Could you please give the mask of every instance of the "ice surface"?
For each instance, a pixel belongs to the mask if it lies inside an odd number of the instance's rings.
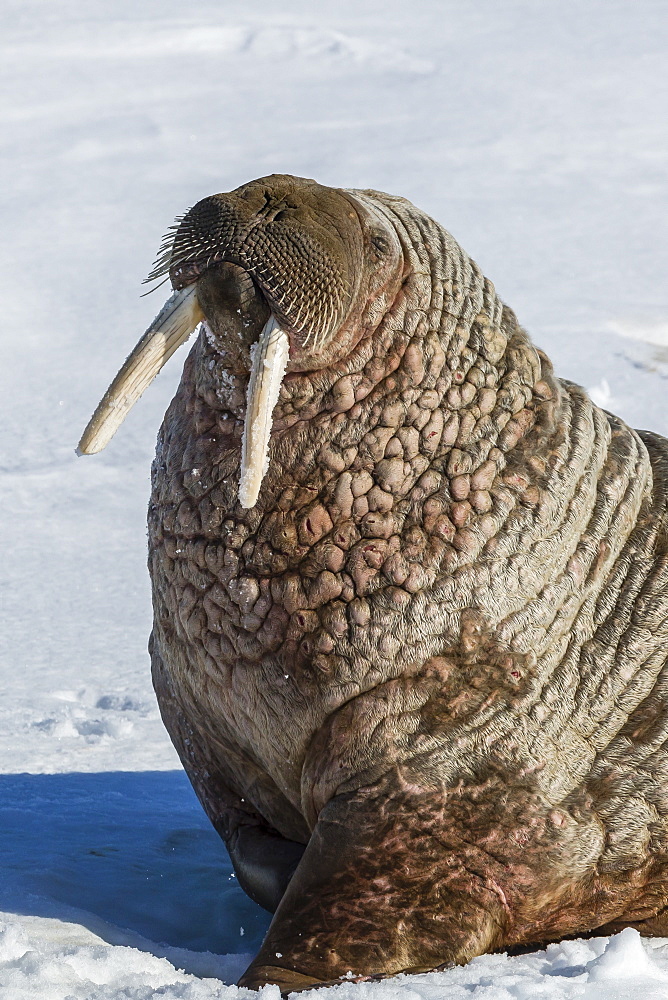
[[[150,624],[144,524],[150,463],[157,427],[179,376],[178,357],[154,383],[102,455],[77,460],[73,449],[98,399],[161,303],[138,296],[170,220],[200,198],[269,172],[293,172],[335,185],[378,188],[407,196],[443,222],[479,263],[562,374],[593,389],[596,400],[636,425],[667,432],[668,301],[666,4],[619,0],[339,0],[335,3],[147,0],[6,0],[0,15],[1,142],[2,446],[0,485],[3,536],[0,731],[0,843],[2,847],[0,986],[2,1000],[238,997],[234,982],[268,922],[233,882],[227,857],[186,785],[153,703],[145,646]],[[628,1000],[668,997],[668,946],[625,932],[617,938],[556,944],[526,957],[487,956],[450,972],[335,988],[339,997],[469,998],[493,1000],[576,997]]]
[[[215,997],[227,1000],[250,1000],[258,994],[229,984],[242,972],[244,956],[205,956],[195,974],[182,971],[183,964],[195,957],[191,953],[146,946],[149,942],[109,942],[104,926],[91,931],[84,924],[46,918],[25,917],[22,922],[0,911],[0,990],[10,1000],[84,1000],[141,1000],[154,996],[187,1000],[203,1000]],[[668,995],[668,941],[643,942],[635,930],[628,929],[615,937],[553,944],[545,951],[517,958],[500,955],[483,956],[462,967],[447,972],[398,977],[380,982],[360,984],[345,982],[326,991],[338,1000],[577,1000],[664,1000]],[[280,1000],[277,986],[260,990],[262,1000]],[[324,996],[321,991],[309,991],[300,995],[307,999]]]

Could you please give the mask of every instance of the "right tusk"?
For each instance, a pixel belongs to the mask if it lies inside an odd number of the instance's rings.
[[[244,509],[252,508],[257,500],[261,484],[268,467],[268,453],[273,411],[277,402],[289,355],[289,337],[279,326],[275,318],[271,315],[255,345],[247,394],[247,407],[243,433],[239,493],[239,502]]]
[[[187,340],[195,328],[204,318],[196,293],[196,285],[189,285],[184,289],[174,292],[129,356],[98,405],[82,436],[77,449],[77,454],[81,455],[98,453],[107,445],[124,420],[130,410],[179,346]]]

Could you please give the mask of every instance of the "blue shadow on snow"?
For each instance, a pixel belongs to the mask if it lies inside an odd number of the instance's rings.
[[[72,920],[69,908],[76,908],[119,928],[130,930],[151,941],[179,948],[221,954],[257,951],[271,917],[247,897],[236,882],[225,846],[211,826],[184,775],[181,771],[0,775],[0,855],[3,859],[0,883],[0,910]]]

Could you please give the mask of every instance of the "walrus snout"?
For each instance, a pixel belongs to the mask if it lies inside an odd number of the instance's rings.
[[[307,181],[297,185],[294,178],[274,175],[245,185],[232,192],[210,196],[200,201],[185,214],[167,240],[151,277],[157,277],[168,272],[174,288],[181,288],[216,263],[225,261],[241,267],[260,288],[277,320],[299,345],[315,349],[333,335],[347,313],[357,291],[362,242],[358,217],[342,193]]]
[[[77,452],[88,455],[104,448],[136,401],[172,354],[203,319],[209,344],[221,355],[228,373],[250,377],[244,426],[239,499],[243,508],[254,506],[267,467],[273,413],[285,373],[317,372],[341,361],[379,325],[400,287],[407,268],[398,234],[373,199],[363,193],[325,187],[310,180],[274,174],[249,183],[228,193],[209,196],[196,204],[167,232],[149,281],[168,274],[175,291],[128,358],[98,406],[81,439]]]

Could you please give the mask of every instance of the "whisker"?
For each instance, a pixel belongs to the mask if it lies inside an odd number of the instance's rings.
[[[140,297],[147,297],[161,287],[167,282],[169,281],[169,274],[166,277],[152,288],[145,292],[140,295]],[[145,279],[142,284],[146,283],[149,279]]]

